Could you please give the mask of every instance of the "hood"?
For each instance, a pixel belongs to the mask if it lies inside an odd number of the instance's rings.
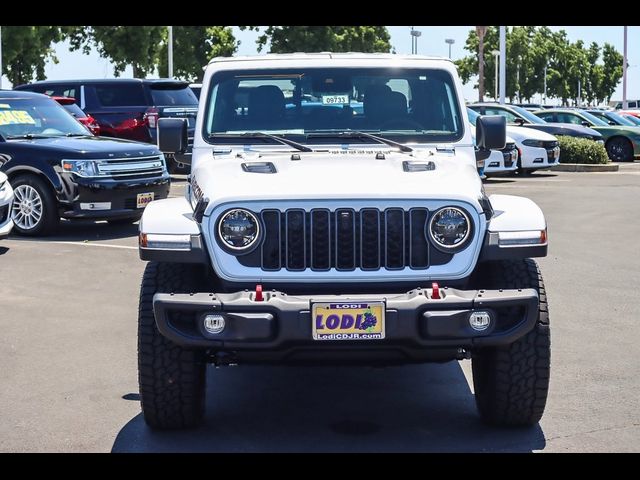
[[[522,142],[523,140],[530,139],[544,141],[554,141],[558,139],[556,137],[546,132],[530,128],[515,126],[507,125],[507,134],[511,137],[518,142]]]
[[[525,124],[524,127],[533,130],[543,131],[553,135],[565,135],[577,137],[585,137],[595,139],[603,138],[601,134],[591,128],[579,125],[568,123],[548,123],[546,124]]]
[[[258,199],[271,200],[288,200],[367,199],[445,199],[465,201],[475,205],[479,210],[478,199],[482,193],[482,184],[475,166],[475,159],[465,158],[470,153],[458,151],[456,155],[443,153],[430,154],[416,151],[411,155],[390,151],[384,151],[384,159],[376,158],[376,154],[383,151],[341,150],[329,152],[269,153],[249,153],[220,156],[207,161],[200,161],[191,175],[204,195],[211,200],[209,212],[217,205],[228,202],[239,202]],[[263,164],[269,162],[275,173],[255,173],[248,171],[258,162]],[[405,171],[409,167],[420,167],[432,162],[433,169],[421,171]]]
[[[84,137],[60,137],[25,139],[9,140],[16,147],[32,149],[40,149],[46,151],[48,155],[54,152],[58,153],[62,156],[67,156],[73,158],[84,158],[137,157],[149,155],[159,155],[160,152],[155,145],[148,144],[121,139],[105,137],[86,136]]]
[[[636,137],[640,137],[640,127],[630,126],[595,126],[594,128],[605,136],[609,137],[615,134],[619,134],[623,135]]]

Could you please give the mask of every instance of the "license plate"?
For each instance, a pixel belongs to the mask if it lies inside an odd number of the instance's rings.
[[[385,303],[381,301],[374,302],[326,302],[312,304],[312,331],[314,340],[377,340],[385,338]]]
[[[149,203],[154,200],[154,194],[155,193],[152,192],[148,193],[141,193],[137,194],[137,200],[136,202],[137,208],[143,208]]]

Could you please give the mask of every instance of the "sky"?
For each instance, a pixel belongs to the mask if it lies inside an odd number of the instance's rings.
[[[48,79],[95,78],[113,78],[113,69],[108,60],[100,57],[94,49],[89,56],[78,52],[70,52],[66,41],[55,45],[55,50],[59,63],[48,62],[45,68],[45,73]],[[456,60],[470,54],[463,48],[470,29],[474,26],[413,26],[423,34],[418,39],[418,54],[448,57],[448,46],[445,42],[446,37],[456,41],[452,46],[452,59]],[[623,26],[549,26],[553,30],[565,30],[570,41],[582,40],[587,44],[595,41],[601,46],[606,42],[610,43],[622,54],[623,46]],[[640,27],[631,25],[628,29],[628,71],[627,94],[628,99],[640,99]],[[399,54],[411,54],[410,26],[388,26],[392,45]],[[234,35],[241,41],[237,54],[242,55],[257,54],[256,39],[259,33],[251,31],[241,31],[234,26]],[[474,79],[464,86],[464,99],[474,101],[478,96],[477,89],[473,88]],[[616,100],[622,99],[622,80],[612,98]],[[132,77],[132,70],[129,66],[123,73],[122,77]],[[2,84],[5,89],[11,86],[5,77]]]

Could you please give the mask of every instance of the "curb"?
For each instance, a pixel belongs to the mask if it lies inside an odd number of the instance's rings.
[[[549,169],[552,171],[573,172],[615,172],[619,170],[619,165],[611,163],[609,164],[582,164],[567,163],[555,165]]]

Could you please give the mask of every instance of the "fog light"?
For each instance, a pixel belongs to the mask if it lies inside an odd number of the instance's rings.
[[[469,323],[472,328],[477,331],[483,331],[490,327],[491,320],[491,316],[489,312],[483,311],[476,312],[472,312],[469,318]]]
[[[213,334],[218,334],[222,332],[225,327],[225,321],[224,316],[217,314],[212,315],[206,315],[203,322],[204,328],[208,333]]]

